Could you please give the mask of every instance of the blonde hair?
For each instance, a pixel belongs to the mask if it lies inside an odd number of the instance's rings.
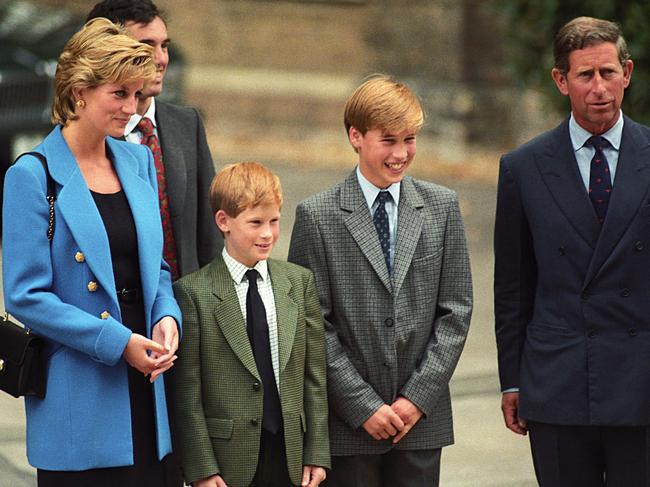
[[[222,210],[229,216],[234,218],[247,209],[262,205],[276,204],[281,208],[283,201],[282,189],[279,178],[263,165],[256,162],[240,162],[225,166],[214,178],[210,188],[210,200],[213,213]]]
[[[52,123],[65,125],[72,120],[76,120],[74,90],[81,88],[92,88],[109,83],[127,83],[139,80],[149,82],[155,77],[156,69],[153,57],[153,48],[130,37],[125,29],[104,18],[99,17],[91,20],[67,42],[59,58],[55,76],[55,91],[52,109]]]
[[[352,125],[364,135],[369,130],[380,128],[391,132],[395,131],[410,130],[417,132],[421,129],[424,121],[424,114],[420,102],[416,96],[405,83],[398,82],[389,76],[381,74],[377,74],[370,77],[356,89],[347,101],[344,114],[344,124],[348,133]]]

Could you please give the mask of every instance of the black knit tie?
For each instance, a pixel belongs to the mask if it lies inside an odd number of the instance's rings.
[[[281,407],[272,364],[269,336],[269,331],[265,308],[257,287],[258,271],[251,269],[245,273],[249,283],[246,301],[247,323],[247,331],[253,352],[257,368],[263,384],[263,412],[262,427],[275,435],[280,428],[282,421]]]

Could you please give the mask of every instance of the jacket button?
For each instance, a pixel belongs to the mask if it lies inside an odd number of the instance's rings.
[[[75,258],[76,262],[81,263],[85,262],[85,257],[83,253],[79,251],[77,253],[76,251]]]
[[[98,286],[97,282],[93,281],[90,281],[87,285],[88,291],[91,292],[96,292],[98,288]]]
[[[582,291],[581,295],[581,299],[583,300],[587,300],[589,298],[589,294],[588,291],[584,290],[586,291]]]
[[[103,311],[100,315],[101,319],[105,320],[109,318],[110,317],[110,313],[107,311]]]
[[[259,382],[254,382],[252,387],[254,391],[259,391],[261,388],[261,386]]]
[[[255,427],[258,425],[258,420],[254,418],[250,420],[250,424]]]
[[[644,245],[642,241],[639,241],[635,242],[634,246],[637,251],[642,251],[644,247]]]
[[[594,330],[589,330],[588,335],[589,338],[594,338],[596,335],[596,331]]]
[[[390,328],[394,326],[394,320],[391,318],[387,318],[385,321],[385,326]]]
[[[566,248],[564,246],[560,246],[558,249],[558,254],[562,256],[566,254]]]
[[[631,290],[628,288],[624,288],[621,292],[621,296],[624,297],[629,297],[631,293]]]
[[[633,337],[637,335],[637,330],[634,328],[630,328],[628,331],[629,335]]]

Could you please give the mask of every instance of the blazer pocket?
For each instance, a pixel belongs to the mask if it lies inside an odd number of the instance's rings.
[[[208,433],[211,438],[230,439],[232,435],[234,425],[234,421],[230,419],[206,418],[206,422]]]
[[[412,264],[414,268],[428,267],[429,269],[435,263],[440,261],[442,257],[443,253],[444,247],[441,247],[433,253],[419,258],[413,259]]]

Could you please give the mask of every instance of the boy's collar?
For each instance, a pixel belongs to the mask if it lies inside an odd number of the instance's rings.
[[[232,279],[236,284],[240,284],[244,280],[245,274],[250,268],[232,257],[227,251],[225,245],[222,250],[222,256],[230,274]],[[253,268],[253,269],[257,270],[264,282],[268,276],[268,265],[267,260],[259,260]]]
[[[371,208],[378,195],[378,193],[383,190],[370,183],[361,172],[359,166],[357,166],[356,171],[357,179],[358,181],[369,208]],[[386,190],[391,194],[396,207],[399,206],[399,201],[401,182],[391,184]]]

